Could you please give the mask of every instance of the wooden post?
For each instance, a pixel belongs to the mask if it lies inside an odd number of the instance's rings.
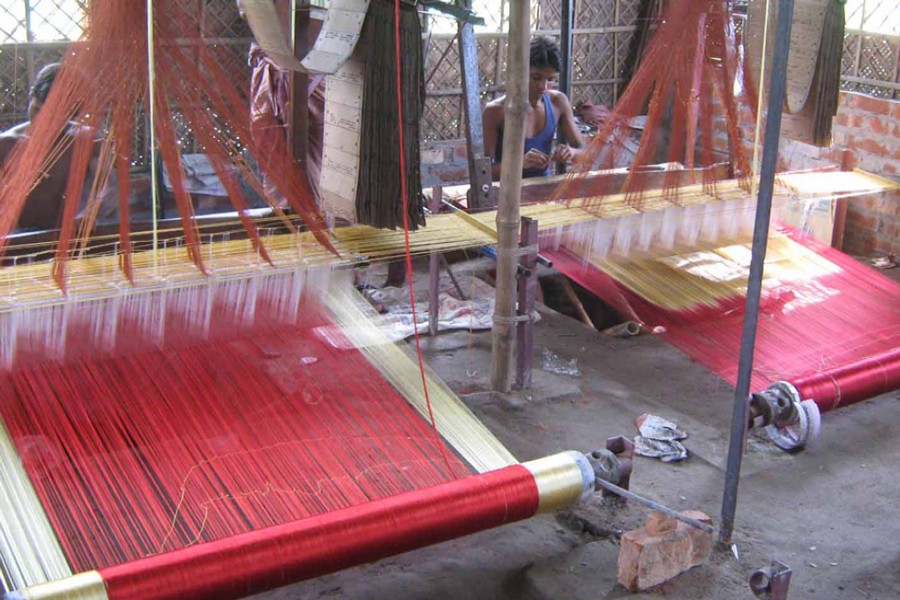
[[[832,247],[838,250],[843,250],[847,214],[848,212],[848,197],[836,198],[834,205],[834,217],[832,229]],[[841,160],[841,171],[852,171],[856,162],[852,151],[848,150],[843,150]]]
[[[528,78],[530,35],[530,0],[520,0],[510,3],[508,70],[504,128],[503,153],[497,218],[496,222],[498,235],[497,252],[496,300],[492,341],[492,387],[494,391],[508,392],[510,388],[510,378],[515,336],[515,307],[518,236],[519,224],[519,199],[522,176],[525,132],[524,124],[528,109]]]
[[[527,217],[521,217],[521,248],[534,248],[534,251],[522,256],[520,260],[521,271],[518,278],[518,301],[517,314],[521,320],[517,325],[516,385],[516,389],[527,389],[531,387],[534,356],[534,323],[531,317],[535,309],[536,291],[538,284],[536,269],[537,265],[538,224],[537,220]]]
[[[438,332],[439,306],[439,287],[440,265],[441,253],[437,252],[433,252],[430,256],[429,265],[429,332],[432,337],[436,336]],[[428,209],[435,215],[439,213],[441,205],[442,187],[439,185],[432,187],[432,198]]]

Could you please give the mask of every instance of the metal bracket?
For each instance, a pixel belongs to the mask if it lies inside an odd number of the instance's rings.
[[[481,26],[485,25],[485,20],[470,9],[438,0],[420,0],[420,3],[427,9],[433,9],[439,12],[453,17],[462,22]]]
[[[759,569],[753,572],[749,579],[749,585],[753,593],[759,598],[766,600],[787,600],[792,573],[792,569],[776,560],[773,560],[770,567]]]
[[[787,382],[776,382],[763,392],[752,394],[750,402],[750,417],[749,428],[765,428],[766,435],[780,448],[788,452],[801,450],[819,437],[821,426],[821,416],[817,404],[811,400],[803,400],[795,387]]]
[[[487,208],[495,206],[497,202],[496,192],[492,185],[492,177],[491,170],[492,160],[487,157],[473,158],[471,166],[470,181],[470,187],[467,196],[467,200],[469,208]]]
[[[613,484],[624,490],[628,490],[633,467],[634,444],[631,440],[621,436],[607,439],[605,449],[592,452],[588,458],[594,470],[595,478]],[[618,498],[624,503],[625,499],[613,491],[603,488],[602,493],[604,498]]]

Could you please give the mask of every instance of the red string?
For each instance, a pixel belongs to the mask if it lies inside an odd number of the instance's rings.
[[[746,175],[749,163],[741,136],[741,113],[731,91],[740,69],[734,39],[734,23],[726,0],[694,0],[669,3],[648,45],[640,64],[607,120],[583,150],[575,166],[550,195],[553,201],[577,198],[580,206],[600,212],[609,194],[624,192],[630,205],[640,209],[644,190],[649,189],[657,178],[652,169],[640,169],[657,163],[661,144],[668,144],[667,156],[672,160],[681,160],[688,148],[692,160],[699,145],[702,164],[691,166],[708,167],[714,166],[713,118],[720,112],[725,123],[735,170],[741,176]],[[590,172],[619,166],[626,163],[632,167],[622,184],[612,177],[589,177]],[[630,127],[634,118],[645,114],[646,120],[636,152],[632,159]],[[675,117],[668,141],[661,140],[657,132],[670,106]],[[664,184],[667,198],[674,199],[677,174],[666,174]],[[712,178],[722,172],[710,169],[704,172],[705,183],[710,187]],[[690,115],[692,123],[684,123],[685,115]]]
[[[414,282],[414,274],[410,248],[408,198],[406,171],[404,131],[403,100],[403,92],[401,78],[402,61],[400,25],[400,6],[401,0],[395,0],[394,11],[394,31],[396,88],[398,119],[399,155],[405,252],[405,261],[413,324],[417,324]],[[429,394],[418,329],[415,325],[413,328],[417,359],[421,377],[421,381],[430,422],[433,429],[437,434],[437,427]],[[453,472],[448,456],[443,457],[449,469]]]
[[[115,144],[120,185],[120,230],[122,265],[128,277],[132,277],[130,230],[128,219],[126,161],[130,161],[131,139],[141,118],[135,106],[148,107],[147,36],[146,12],[119,0],[96,0],[90,3],[88,23],[82,43],[70,45],[46,102],[29,129],[27,143],[18,144],[3,163],[0,178],[0,252],[23,214],[37,207],[31,194],[53,164],[73,155],[66,204],[56,198],[39,207],[43,218],[55,223],[57,213],[62,217],[60,242],[54,271],[61,286],[65,284],[65,261],[68,257],[83,188],[92,183],[86,176],[90,157],[101,154],[100,145]],[[250,165],[244,149],[265,169],[265,174],[300,219],[311,229],[320,243],[335,251],[325,231],[325,222],[310,191],[307,177],[291,159],[285,136],[268,135],[264,146],[253,134],[246,94],[240,91],[247,83],[229,71],[225,63],[234,59],[211,47],[197,12],[187,10],[179,0],[154,1],[155,107],[161,113],[155,124],[160,152],[167,167],[190,254],[199,267],[203,269],[192,197],[185,191],[183,167],[180,163],[179,136],[185,131],[200,132],[202,152],[223,159],[215,164],[221,178],[226,159],[256,191],[265,187]],[[245,217],[246,202],[242,193],[231,195],[250,238],[261,255],[266,255],[255,224]],[[86,141],[72,143],[71,131],[85,131]],[[225,176],[223,182],[232,193],[237,187],[233,176]],[[111,122],[111,136],[103,133]],[[170,117],[183,117],[179,124]]]

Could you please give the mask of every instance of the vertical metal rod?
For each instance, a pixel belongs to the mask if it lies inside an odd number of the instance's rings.
[[[574,20],[574,0],[561,0],[561,30],[560,41],[561,67],[559,79],[559,90],[567,96],[571,98],[573,32]],[[562,174],[566,172],[566,167],[564,163],[557,163],[556,168],[557,173]],[[566,143],[562,133],[558,128],[556,137],[560,143]]]
[[[507,393],[510,388],[515,335],[514,319],[516,262],[520,213],[519,208],[524,157],[525,119],[529,109],[527,85],[530,36],[530,0],[519,0],[510,3],[507,93],[505,107],[503,152],[504,159],[501,167],[500,190],[496,222],[498,238],[497,249],[496,299],[492,335],[492,390]]]
[[[571,96],[572,70],[572,58],[574,15],[574,0],[561,0],[561,33],[560,40],[561,68],[559,84],[559,90],[568,96]]]
[[[438,332],[439,306],[439,286],[440,264],[441,254],[437,252],[433,252],[429,258],[429,332],[432,337],[436,336]],[[429,206],[429,210],[435,215],[440,211],[442,195],[442,187],[439,185],[432,187],[432,196]]]
[[[470,185],[469,208],[490,208],[491,171],[490,160],[486,159],[483,139],[482,108],[480,97],[480,79],[477,52],[477,42],[472,23],[460,22],[457,37],[459,50],[463,97],[464,122]],[[471,8],[471,0],[466,0],[462,3],[465,8]]]
[[[158,265],[158,248],[159,238],[158,231],[160,192],[159,187],[159,169],[156,149],[155,126],[156,121],[155,108],[155,97],[156,93],[155,78],[154,23],[153,0],[146,1],[148,70],[148,96],[147,106],[149,141],[150,148],[149,153],[151,172],[151,207],[152,229],[153,264],[155,272]]]
[[[771,205],[778,154],[782,113],[786,84],[786,70],[795,0],[781,0],[777,15],[774,54],[768,99],[765,133],[748,287],[739,363],[739,367],[729,445],[719,538],[719,543],[730,543],[733,532],[742,457],[747,431],[750,388],[763,272],[771,212]]]
[[[309,134],[309,119],[308,115],[309,95],[309,85],[310,79],[308,73],[297,71],[290,71],[290,78],[291,113],[289,117],[288,138],[294,161],[302,165],[305,170],[308,152]],[[296,58],[301,61],[310,49],[310,5],[308,0],[291,0],[290,22],[292,49]]]
[[[535,311],[536,291],[538,283],[536,271],[537,263],[538,223],[536,219],[522,216],[521,223],[520,245],[524,248],[534,248],[533,252],[520,257],[519,263],[522,268],[518,278],[518,293],[517,314],[520,318],[529,317]],[[531,318],[517,322],[516,389],[527,389],[531,387],[534,355],[534,324]]]

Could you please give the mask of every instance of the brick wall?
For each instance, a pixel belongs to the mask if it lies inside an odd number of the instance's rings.
[[[840,165],[846,155],[848,167],[855,167],[896,180],[900,180],[900,101],[876,98],[856,93],[842,92],[837,115],[834,120],[832,145],[827,148],[820,148],[783,138],[780,147],[781,167],[787,169],[804,169]],[[850,254],[866,256],[876,254],[900,254],[900,193],[893,193],[849,199],[843,249]]]
[[[435,185],[451,185],[469,183],[466,141],[462,139],[442,141],[428,142],[422,144],[421,153],[422,183],[424,187],[431,187]]]

